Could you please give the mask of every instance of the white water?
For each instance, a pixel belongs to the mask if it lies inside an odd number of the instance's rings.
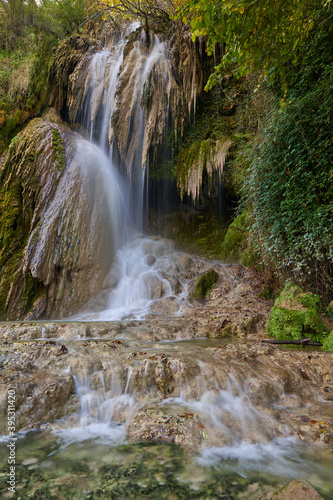
[[[98,300],[89,301],[85,311],[75,316],[75,319],[116,320],[125,318],[140,319],[147,315],[156,301],[167,299],[175,302],[167,310],[179,315],[182,310],[182,303],[186,302],[186,287],[181,283],[177,291],[173,288],[167,275],[173,275],[183,271],[174,261],[173,251],[166,243],[154,241],[137,235],[142,228],[144,187],[147,166],[144,159],[144,149],[146,130],[146,111],[142,103],[143,97],[148,80],[157,65],[164,68],[167,62],[165,47],[156,37],[150,49],[147,49],[143,36],[135,43],[131,53],[129,67],[123,64],[123,52],[126,37],[122,37],[109,49],[93,55],[86,83],[88,90],[82,114],[82,121],[89,133],[90,141],[80,140],[77,145],[77,161],[81,164],[83,181],[90,191],[87,196],[94,199],[92,214],[100,228],[100,238],[103,242],[104,262],[108,263],[113,259],[103,283],[103,308],[95,306]],[[118,140],[112,127],[112,117],[117,107],[117,89],[121,81],[131,70],[128,86],[133,90],[128,100],[132,114],[129,118],[127,143],[126,150],[122,152],[122,163],[126,162],[124,176],[120,175],[121,165],[114,165],[114,151],[117,147]],[[163,84],[166,85],[168,74],[163,72]],[[128,29],[128,34],[138,27],[134,25]]]
[[[80,374],[74,375],[75,386],[75,390],[80,402],[80,412],[79,417],[74,425],[69,428],[62,428],[54,430],[54,433],[65,446],[69,445],[73,443],[78,443],[92,439],[99,443],[106,444],[118,445],[124,442],[126,433],[126,420],[134,406],[134,399],[132,395],[128,393],[131,372],[129,371],[125,389],[123,388],[121,383],[113,371],[112,378],[109,390],[106,390],[103,372],[94,372],[94,376],[98,375],[97,384],[95,379],[85,371]],[[119,422],[119,416],[123,417]]]
[[[167,311],[173,315],[179,316],[188,304],[186,283],[182,281],[183,268],[181,258],[182,254],[174,251],[166,242],[138,236],[133,238],[121,248],[117,252],[110,269],[104,281],[105,288],[109,291],[105,305],[102,311],[95,311],[91,300],[87,310],[75,316],[75,320],[101,320],[142,319],[150,312],[162,314],[163,306],[167,307]]]
[[[162,401],[158,407],[167,409],[170,404],[181,415],[185,409],[199,415],[208,434],[208,441],[203,443],[202,451],[196,458],[196,462],[203,467],[215,467],[236,472],[246,478],[253,472],[289,479],[309,477],[316,483],[321,472],[320,468],[309,462],[306,456],[307,449],[294,438],[283,435],[278,436],[275,427],[279,424],[253,407],[244,390],[234,378],[230,377],[227,387],[204,392],[199,400],[187,400],[181,396],[177,398],[169,398]],[[80,411],[73,425],[69,427],[58,426],[53,432],[63,447],[92,440],[96,443],[114,446],[124,444],[126,436],[126,429],[136,411],[140,409],[140,404],[136,401],[131,380],[133,370],[129,366],[126,381],[121,382],[116,374],[116,370],[111,370],[112,376],[108,385],[101,370],[88,375],[85,370],[74,375],[76,393],[80,402]],[[212,438],[217,444],[226,441],[219,446],[211,445]]]

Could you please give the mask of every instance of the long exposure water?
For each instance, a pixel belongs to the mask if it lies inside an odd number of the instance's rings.
[[[303,444],[271,415],[255,407],[247,391],[242,366],[234,376],[212,360],[208,350],[224,341],[194,340],[188,334],[181,316],[191,305],[188,295],[188,263],[193,258],[176,250],[172,242],[142,235],[146,166],[143,155],[146,130],[146,120],[143,97],[152,68],[165,66],[167,58],[165,45],[156,37],[148,49],[143,37],[134,43],[135,61],[131,77],[135,82],[131,96],[133,115],[128,126],[127,146],[118,162],[117,139],[112,128],[112,118],[117,108],[117,89],[123,76],[129,69],[123,61],[126,33],[114,41],[113,46],[92,55],[86,82],[88,92],[79,116],[91,139],[76,138],[76,158],[92,209],[92,218],[100,229],[105,266],[104,289],[66,323],[63,335],[54,335],[51,325],[44,323],[38,336],[20,339],[21,345],[32,340],[42,348],[49,342],[61,341],[67,349],[66,366],[59,359],[41,367],[46,370],[56,368],[59,373],[70,374],[74,380],[73,407],[66,408],[63,418],[17,434],[16,474],[18,498],[136,498],[231,498],[249,499],[280,488],[292,479],[305,478],[311,481],[326,499],[333,497],[332,459],[325,450]],[[3,436],[0,441],[1,486],[5,492],[9,436]],[[96,322],[96,327],[85,326],[87,321]],[[156,338],[157,330],[165,334],[164,338]],[[99,333],[91,334],[95,327]]]

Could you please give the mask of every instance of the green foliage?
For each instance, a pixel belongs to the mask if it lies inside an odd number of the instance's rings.
[[[226,45],[221,63],[215,68],[215,72],[210,78],[206,87],[210,88],[221,81],[224,71],[232,67],[238,76],[250,73],[259,69],[264,72],[273,67],[277,73],[283,73],[290,64],[296,65],[309,36],[312,34],[314,27],[319,26],[324,30],[329,22],[331,11],[331,3],[320,0],[263,0],[256,2],[249,0],[186,0],[179,14],[185,22],[190,22],[192,29],[193,38],[206,34],[208,38],[208,53],[212,54],[217,43]]]
[[[333,107],[333,64],[325,70],[323,77],[308,91],[300,95],[296,92],[291,94],[285,106],[272,112],[265,127],[255,140],[247,155],[248,167],[248,176],[243,191],[244,196],[253,210],[251,218],[254,244],[265,260],[271,262],[277,270],[292,273],[297,279],[304,280],[310,277],[314,286],[324,286],[328,290],[333,290],[332,277],[333,253],[333,173],[332,169],[333,137],[331,125],[331,111]]]
[[[220,258],[227,261],[240,263],[243,265],[251,267],[258,261],[258,256],[255,252],[250,242],[248,242],[249,228],[249,212],[246,208],[235,219],[229,226],[227,232],[221,245],[221,251]]]
[[[333,330],[323,341],[323,350],[333,352]]]
[[[57,129],[53,129],[52,135],[53,134],[52,140],[53,138],[53,150],[56,167],[60,172],[65,169],[65,146],[64,141],[61,136],[59,131]]]
[[[199,300],[203,300],[209,292],[218,281],[218,274],[215,270],[211,269],[202,275],[196,280],[192,294],[193,298]]]
[[[328,331],[319,314],[319,309],[320,299],[317,295],[310,293],[304,293],[301,288],[290,282],[288,282],[279,296],[276,300],[272,309],[268,329],[268,334],[279,340],[297,340],[303,338],[311,337],[313,340],[320,341],[327,335]]]
[[[61,40],[71,34],[85,18],[88,4],[84,1],[74,0],[44,0],[38,3],[19,0],[8,0],[8,2],[0,2],[0,155],[8,145],[11,139],[22,127],[28,120],[40,114],[47,104],[50,88],[50,76],[54,51]]]

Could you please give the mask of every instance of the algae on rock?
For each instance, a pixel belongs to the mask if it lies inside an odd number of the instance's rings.
[[[219,277],[217,272],[213,268],[202,275],[196,280],[192,294],[193,298],[199,300],[203,300],[209,292],[217,282]]]
[[[233,222],[229,226],[221,246],[221,252],[220,257],[230,262],[237,263],[250,267],[254,265],[258,261],[258,257],[253,248],[249,239],[249,209],[244,209],[241,214],[237,216]]]
[[[7,319],[35,319],[39,317],[57,317],[69,314],[77,310],[103,288],[103,283],[113,257],[114,242],[112,234],[99,237],[107,223],[107,218],[100,206],[105,201],[98,189],[101,180],[89,165],[96,161],[95,150],[79,136],[60,124],[41,119],[35,119],[13,140],[1,165],[0,180],[0,316]],[[101,255],[107,255],[106,259],[102,260]]]
[[[309,337],[316,341],[322,341],[324,337],[328,334],[328,329],[324,324],[319,314],[319,308],[320,300],[319,296],[309,292],[305,294],[300,287],[291,282],[287,282],[279,297],[275,301],[274,305],[272,309],[268,327],[268,334],[279,340],[296,340]]]

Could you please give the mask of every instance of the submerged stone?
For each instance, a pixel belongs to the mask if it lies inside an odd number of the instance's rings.
[[[309,481],[302,479],[304,480],[295,480],[290,483],[279,492],[272,496],[271,499],[282,500],[291,500],[289,499],[296,500],[319,500],[323,498],[313,487]]]

